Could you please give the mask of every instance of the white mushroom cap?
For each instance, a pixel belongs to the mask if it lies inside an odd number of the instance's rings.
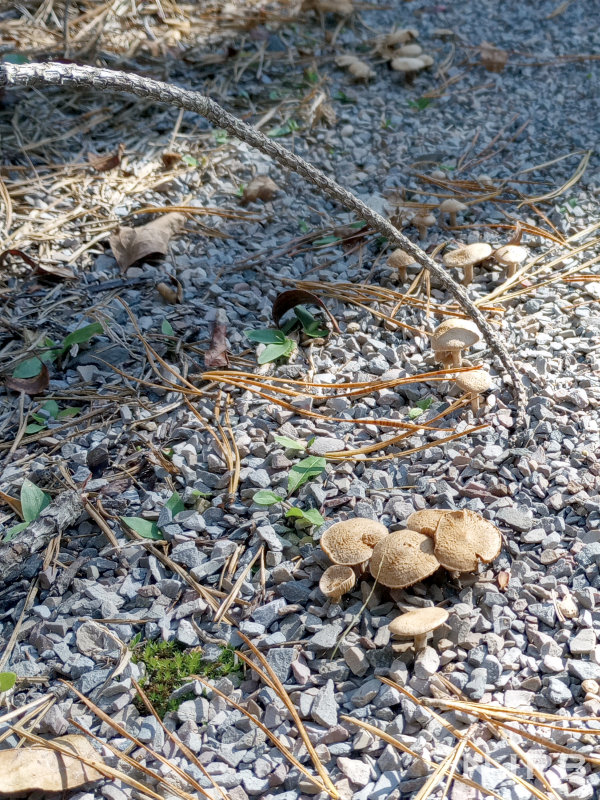
[[[431,342],[432,348],[436,351],[448,351],[461,350],[467,348],[480,341],[481,335],[475,323],[470,320],[450,319],[441,323],[436,329],[431,337]]]
[[[389,630],[393,634],[405,637],[415,637],[429,633],[444,624],[448,618],[449,612],[442,608],[436,607],[429,607],[412,610],[397,617],[389,623]]]
[[[355,518],[339,522],[333,525],[323,533],[320,542],[321,547],[334,564],[351,566],[366,562],[371,558],[375,545],[389,534],[388,529],[380,523],[372,520],[361,518]]]
[[[422,53],[418,58],[422,61],[425,67],[429,67],[433,65],[434,64],[434,60],[432,56],[428,54]]]
[[[505,245],[494,252],[494,258],[498,263],[511,266],[520,264],[527,258],[528,252],[524,247],[517,245]]]
[[[427,509],[415,512],[409,516],[406,522],[407,528],[429,536],[433,537],[440,520],[449,511],[446,509]]]
[[[454,379],[457,386],[465,392],[469,392],[474,394],[478,394],[489,389],[492,384],[492,379],[489,373],[483,369],[478,369],[467,372],[457,374]]]
[[[411,58],[420,56],[422,52],[421,46],[415,43],[410,43],[398,48],[397,53],[398,57],[406,57]]]
[[[448,267],[464,267],[474,265],[487,259],[492,253],[492,249],[490,245],[483,242],[468,245],[445,253],[443,259],[444,264]]]
[[[441,212],[448,213],[456,213],[467,210],[468,207],[457,199],[455,198],[449,198],[441,203],[439,207]]]
[[[390,255],[387,260],[388,265],[393,268],[399,268],[406,267],[412,264],[416,263],[414,258],[401,249],[395,249]]]
[[[407,73],[413,73],[422,70],[425,66],[422,60],[418,58],[399,57],[392,60],[391,67],[396,71]]]
[[[348,69],[351,74],[355,77],[359,79],[366,79],[370,78],[375,77],[376,73],[369,65],[364,62],[356,61],[350,64]]]
[[[426,535],[409,530],[402,530],[391,533],[375,546],[371,557],[370,570],[373,577],[381,584],[390,588],[405,588],[429,576],[438,569],[439,564],[433,552],[434,545],[432,539]]]
[[[336,65],[340,67],[347,67],[354,63],[360,62],[359,58],[351,54],[345,54],[338,56],[335,60]]]
[[[436,224],[436,218],[433,214],[426,212],[422,213],[419,213],[414,216],[412,221],[415,225],[419,225],[427,227],[430,227]]]
[[[319,581],[319,588],[324,595],[338,601],[342,595],[352,590],[356,581],[356,576],[351,566],[339,565],[333,565],[326,569]]]
[[[449,512],[442,517],[435,533],[435,554],[441,565],[451,570],[462,572],[472,571],[476,570],[480,561],[487,563],[492,561],[499,555],[502,544],[502,538],[500,532],[493,524],[476,513],[466,509],[461,511]]]

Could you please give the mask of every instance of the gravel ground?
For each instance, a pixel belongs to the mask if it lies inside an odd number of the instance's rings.
[[[109,248],[77,264],[79,283],[54,291],[58,306],[46,317],[55,337],[100,317],[112,332],[73,352],[63,371],[51,373],[50,392],[72,404],[93,394],[106,419],[90,419],[85,433],[60,428],[60,419],[6,457],[0,489],[14,497],[25,478],[50,489],[66,488],[61,463],[76,486],[99,495],[114,542],[85,514],[63,534],[54,574],[46,569],[5,667],[22,678],[10,701],[17,707],[55,691],[59,699],[37,729],[45,737],[77,732],[70,719],[154,769],[160,764],[100,721],[58,681],[64,677],[127,730],[183,768],[216,798],[211,782],[166,740],[152,716],[135,702],[131,679],[145,676],[145,640],[201,649],[204,667],[223,662],[223,647],[242,645],[235,627],[214,623],[206,601],[141,543],[125,538],[116,515],[157,520],[173,560],[206,588],[229,590],[263,545],[266,549],[264,569],[248,574],[232,612],[244,634],[260,645],[290,694],[343,800],[392,800],[417,796],[430,773],[418,762],[340,716],[366,721],[438,764],[450,753],[456,739],[424,709],[376,678],[391,677],[417,697],[435,697],[443,674],[472,700],[555,714],[594,717],[600,710],[600,432],[600,283],[557,281],[506,300],[497,324],[529,391],[530,436],[526,446],[514,449],[509,440],[515,410],[511,390],[483,342],[472,347],[466,363],[487,366],[494,381],[477,418],[465,407],[445,417],[442,427],[461,434],[475,422],[487,428],[409,456],[377,461],[337,460],[295,494],[297,507],[320,509],[327,521],[320,528],[285,518],[282,504],[262,508],[251,500],[258,490],[285,491],[291,467],[304,455],[281,445],[275,435],[313,441],[310,454],[363,447],[391,436],[377,419],[405,420],[420,399],[433,398],[420,420],[428,421],[460,394],[451,381],[407,384],[350,402],[344,398],[314,401],[314,409],[342,421],[311,420],[249,392],[231,391],[230,420],[241,459],[239,492],[228,499],[229,471],[218,446],[177,392],[158,386],[117,291],[133,311],[148,342],[179,370],[197,374],[214,324],[226,315],[232,365],[258,373],[330,383],[416,375],[437,368],[426,337],[406,334],[372,314],[392,306],[363,307],[326,299],[342,331],[297,352],[281,367],[257,367],[244,330],[270,326],[272,302],[290,280],[365,282],[399,288],[373,235],[351,253],[336,242],[277,250],[293,238],[331,230],[356,220],[240,142],[227,142],[221,171],[188,171],[164,193],[125,194],[115,212],[122,217],[145,205],[186,204],[240,212],[237,189],[254,175],[269,175],[280,188],[273,200],[246,205],[254,220],[217,220],[222,239],[196,233],[173,238],[165,261],[136,265],[123,278]],[[397,214],[411,239],[419,234],[394,199],[436,205],[438,187],[418,177],[435,173],[502,189],[503,203],[477,202],[453,232],[433,225],[421,245],[430,252],[443,241],[507,243],[506,215],[573,239],[575,255],[539,235],[525,233],[522,244],[544,264],[561,256],[560,270],[574,269],[599,254],[595,232],[581,233],[597,223],[600,164],[593,154],[580,182],[545,204],[521,207],[508,185],[531,197],[564,185],[597,138],[599,73],[594,61],[555,63],[558,56],[596,52],[595,4],[577,0],[552,19],[555,3],[476,2],[431,6],[417,0],[376,11],[363,6],[337,37],[337,52],[359,53],[377,73],[367,86],[335,66],[317,19],[270,36],[266,53],[311,46],[338,122],[293,132],[281,140],[378,209]],[[375,589],[352,632],[341,636],[372,591],[369,576],[338,604],[326,599],[317,586],[328,560],[317,542],[331,522],[356,517],[374,519],[397,531],[413,511],[427,508],[472,509],[501,528],[504,544],[500,556],[477,575],[451,576],[443,571],[406,590]],[[193,752],[231,799],[297,800],[312,793],[311,784],[238,712],[194,681],[175,692],[164,722]],[[445,80],[469,72],[420,111],[413,104],[443,83],[432,67],[407,84],[362,45],[394,24],[419,29],[419,41],[439,66],[456,49]],[[235,665],[214,674],[215,688],[247,706],[306,762],[295,728],[274,692]],[[561,799],[584,800],[600,796],[600,769],[516,736]],[[249,69],[219,99],[240,115],[246,103],[282,97],[307,65],[266,59],[261,76]],[[391,639],[387,625],[403,610],[443,604],[451,615],[416,662],[410,645]],[[0,646],[7,647],[43,559],[34,554],[20,577],[0,590]],[[462,770],[505,800],[525,800],[530,794],[482,756],[473,756]],[[525,778],[528,772],[508,745],[478,722],[469,734],[484,752]],[[536,732],[581,754],[600,753],[595,735],[562,730],[558,726]],[[84,800],[142,797],[121,781],[106,780],[64,796]],[[25,323],[49,302],[40,288],[19,294],[4,315]],[[484,71],[475,48],[485,39],[510,52],[508,65],[500,74]],[[482,299],[502,284],[500,269],[492,265],[476,270],[471,296]],[[178,111],[168,110],[151,134],[158,149],[170,149]],[[183,285],[183,304],[167,305],[154,286],[167,273]],[[18,429],[18,400],[8,393],[2,398],[9,445]],[[207,83],[192,67],[172,66],[171,80],[199,88]],[[136,647],[134,659],[114,676],[122,652],[105,631]],[[216,392],[209,388],[195,408],[214,425]],[[397,318],[412,325],[431,325],[421,310],[405,308]],[[178,129],[183,138],[204,126],[197,116],[185,113]],[[476,718],[446,710],[442,717],[465,732]],[[449,434],[420,430],[407,441],[414,448]],[[448,794],[454,800],[483,797],[456,781]],[[147,382],[141,401],[132,380],[117,375],[105,362]],[[174,515],[164,504],[177,488],[187,509]],[[452,300],[432,284],[433,302]],[[6,512],[1,526],[7,531],[18,520]],[[10,733],[0,747],[13,747],[18,739]],[[438,28],[461,34],[456,44]],[[541,169],[530,169],[563,156],[569,157]]]

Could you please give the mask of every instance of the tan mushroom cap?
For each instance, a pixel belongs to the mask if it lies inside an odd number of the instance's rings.
[[[490,522],[474,512],[466,509],[461,511],[448,512],[440,521],[435,534],[435,554],[441,565],[448,569],[460,572],[476,571],[480,561],[487,563],[491,562],[499,555],[502,544],[501,532]]]
[[[450,319],[442,322],[436,329],[431,337],[431,342],[432,348],[436,351],[452,351],[465,349],[480,341],[481,335],[475,323],[470,320]]]
[[[349,65],[348,70],[353,76],[359,79],[366,79],[374,77],[376,73],[369,65],[364,62],[359,61],[355,61]]]
[[[321,548],[336,565],[357,565],[367,561],[371,558],[375,545],[389,535],[388,529],[380,523],[372,520],[361,518],[355,518],[333,524],[322,536],[320,542]]]
[[[395,249],[390,255],[387,260],[389,267],[398,268],[406,267],[412,264],[416,263],[414,257],[411,256],[402,249]]]
[[[457,386],[464,391],[478,394],[489,389],[492,383],[492,379],[489,373],[483,369],[478,369],[467,372],[457,374],[454,379]]]
[[[391,533],[375,547],[371,557],[370,570],[373,577],[381,584],[390,588],[405,588],[429,576],[439,568],[439,563],[433,552],[434,544],[431,538],[423,534],[410,530],[402,530]]]
[[[450,198],[443,201],[440,205],[440,211],[447,213],[455,213],[466,210],[467,206],[458,200],[454,198]]]
[[[341,565],[333,565],[326,569],[319,581],[319,588],[324,595],[337,601],[344,594],[352,590],[356,581],[356,576],[351,566]]]
[[[445,253],[443,259],[444,264],[448,267],[459,267],[471,266],[486,260],[492,253],[492,248],[488,243],[482,242],[468,245],[449,252]]]
[[[279,187],[272,179],[265,175],[260,175],[251,180],[243,192],[243,202],[255,202],[258,198],[266,202],[272,199],[275,194],[279,191]]]
[[[343,54],[338,56],[335,60],[336,65],[340,67],[347,67],[354,63],[360,62],[359,58],[351,54]]]
[[[424,66],[425,67],[429,67],[433,65],[434,64],[434,60],[432,56],[428,54],[423,53],[417,58],[423,62]]]
[[[406,523],[408,529],[433,537],[437,528],[439,522],[442,517],[449,512],[444,509],[427,509],[413,513],[410,515]]]
[[[415,43],[409,43],[411,44],[406,44],[397,49],[397,53],[398,57],[409,57],[407,58],[419,57],[423,51],[421,46]]]
[[[425,65],[420,58],[398,57],[392,60],[391,67],[396,71],[407,73],[412,73],[417,72],[423,69]]]
[[[405,637],[414,637],[426,634],[438,628],[448,619],[449,613],[445,609],[436,607],[429,607],[412,610],[397,617],[389,623],[389,629],[390,633]]]
[[[524,247],[517,245],[506,245],[494,251],[494,259],[502,264],[508,265],[521,263],[528,257],[528,251]]]

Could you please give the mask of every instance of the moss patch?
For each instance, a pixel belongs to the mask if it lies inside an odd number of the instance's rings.
[[[185,652],[185,646],[177,642],[152,641],[136,649],[132,659],[134,663],[145,663],[146,675],[140,683],[153,706],[162,719],[167,712],[177,710],[180,704],[194,695],[169,700],[171,693],[185,682],[189,675],[196,674],[209,678],[217,678],[232,674],[242,675],[242,664],[235,664],[235,650],[230,647],[223,647],[217,661],[204,662],[202,658],[203,654],[200,650]],[[141,715],[147,715],[148,711],[140,698],[136,697],[134,703]]]

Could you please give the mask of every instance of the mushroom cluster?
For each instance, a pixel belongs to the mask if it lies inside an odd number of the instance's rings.
[[[375,49],[377,54],[389,62],[392,69],[403,73],[410,81],[414,75],[424,69],[433,65],[434,61],[430,55],[423,53],[423,48],[414,41],[418,36],[418,31],[414,29],[401,29],[377,38]]]
[[[336,523],[324,533],[321,539],[321,547],[334,564],[323,573],[319,586],[323,593],[337,602],[343,594],[354,588],[356,577],[355,570],[365,571],[368,562],[371,574],[379,584],[392,589],[404,589],[428,577],[442,567],[454,573],[476,571],[480,562],[489,563],[499,555],[502,542],[500,531],[491,523],[478,514],[469,510],[454,511],[440,510],[427,510],[414,513],[407,520],[407,529],[390,532],[382,524],[366,519],[358,518]]]
[[[357,57],[351,54],[345,54],[336,58],[336,62],[337,66],[348,69],[348,70],[355,78],[367,80],[376,76],[375,72],[366,62],[362,61]]]

